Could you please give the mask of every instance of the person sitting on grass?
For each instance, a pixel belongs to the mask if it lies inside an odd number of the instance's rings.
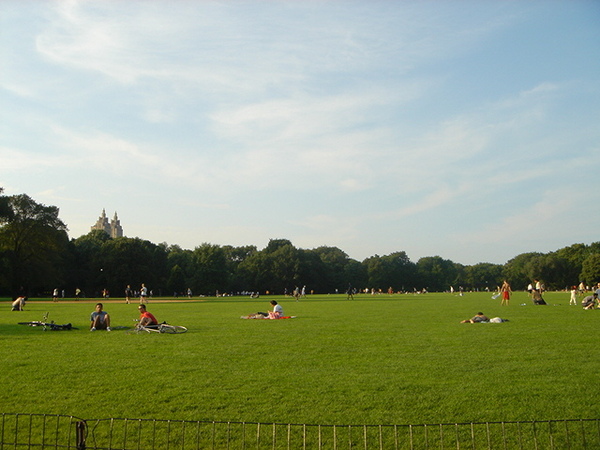
[[[153,327],[158,325],[158,322],[154,315],[147,311],[145,304],[141,304],[137,307],[140,312],[140,317],[138,327]]]
[[[91,314],[90,319],[91,323],[90,327],[90,331],[102,330],[111,331],[110,324],[110,318],[109,314],[105,311],[103,311],[103,303],[97,303],[95,309]]]
[[[532,300],[535,305],[547,305],[547,304],[542,297],[541,292],[542,291],[538,289],[534,289],[532,292]]]
[[[23,311],[24,306],[27,299],[27,297],[22,296],[18,296],[12,303],[12,311]]]
[[[268,318],[271,319],[278,319],[284,316],[282,306],[278,304],[275,300],[271,300],[270,303],[273,307],[273,311],[268,312]]]
[[[476,323],[489,322],[489,318],[482,313],[483,312],[478,312],[474,317],[470,319],[466,319],[460,322],[461,323]]]
[[[582,307],[587,310],[590,309],[594,309],[598,300],[598,295],[599,294],[595,293],[594,294],[586,297],[582,300]]]
[[[247,316],[241,316],[241,318],[246,319],[281,319],[284,315],[282,306],[278,304],[275,300],[271,300],[270,303],[273,307],[273,311],[265,312],[257,312],[256,314],[252,314]]]

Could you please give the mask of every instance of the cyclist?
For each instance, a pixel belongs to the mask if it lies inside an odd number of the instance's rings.
[[[140,317],[138,327],[142,327],[157,326],[158,322],[154,315],[147,311],[145,304],[141,304],[137,307],[140,312]]]
[[[103,310],[103,303],[96,303],[95,311],[91,313],[90,319],[91,323],[90,327],[90,331],[102,330],[111,331],[110,324],[110,317],[108,313]]]

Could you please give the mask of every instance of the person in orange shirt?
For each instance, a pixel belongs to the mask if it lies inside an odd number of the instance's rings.
[[[154,326],[158,325],[158,322],[154,315],[149,312],[146,310],[146,306],[142,304],[138,305],[138,309],[140,312],[140,317],[138,327],[143,327]]]

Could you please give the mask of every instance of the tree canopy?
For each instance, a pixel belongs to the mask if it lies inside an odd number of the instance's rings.
[[[54,288],[65,289],[70,297],[77,287],[89,296],[98,296],[103,289],[108,289],[112,296],[122,296],[127,285],[137,290],[143,282],[157,295],[182,295],[190,288],[195,295],[213,295],[217,293],[268,292],[280,294],[306,285],[307,292],[329,293],[344,292],[349,284],[359,289],[372,288],[385,291],[391,288],[394,292],[420,290],[441,291],[461,287],[465,289],[494,290],[506,278],[515,289],[523,289],[535,278],[542,280],[549,289],[565,289],[582,281],[590,285],[600,281],[600,242],[589,244],[575,244],[550,253],[524,253],[516,256],[503,265],[484,263],[467,266],[436,256],[424,257],[413,263],[404,251],[396,251],[386,255],[375,255],[357,262],[339,248],[323,246],[312,249],[297,249],[289,239],[271,239],[262,251],[251,245],[238,247],[202,243],[193,250],[183,249],[177,245],[157,244],[138,238],[123,237],[111,238],[101,230],[94,230],[85,235],[69,240],[66,225],[60,220],[58,207],[39,204],[26,195],[4,196],[0,187],[0,292],[7,294],[49,295]]]

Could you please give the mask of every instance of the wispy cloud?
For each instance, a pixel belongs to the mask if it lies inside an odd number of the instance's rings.
[[[27,187],[71,215],[75,231],[87,232],[100,207],[94,204],[90,219],[81,199],[95,197],[92,203],[118,203],[136,218],[144,215],[138,200],[152,199],[152,206],[176,215],[182,224],[174,227],[164,217],[156,217],[156,224],[136,223],[137,231],[156,241],[175,240],[239,241],[244,244],[284,235],[305,245],[334,243],[344,250],[401,245],[410,237],[411,245],[463,253],[464,249],[451,245],[467,239],[455,230],[467,229],[481,246],[491,239],[499,245],[534,236],[536,222],[527,213],[534,211],[547,222],[558,223],[563,216],[549,212],[555,204],[566,210],[568,196],[594,199],[591,184],[574,177],[599,164],[597,82],[589,75],[599,63],[590,57],[585,70],[567,63],[549,72],[565,49],[589,48],[590,43],[565,34],[560,48],[553,48],[555,28],[567,16],[536,4],[471,2],[465,11],[453,3],[391,2],[253,2],[98,2],[67,0],[47,3],[14,2],[2,11],[9,15],[1,44],[8,53],[0,78],[0,185]],[[557,9],[583,11],[582,4],[557,4]],[[518,58],[518,71],[494,73],[493,67],[513,67]],[[441,215],[452,216],[452,222],[430,220]],[[497,217],[495,208],[509,208],[510,213]],[[212,224],[199,220],[209,210]],[[102,181],[102,188],[91,187],[90,180]],[[25,181],[17,177],[22,170],[31,176]],[[548,21],[538,20],[541,7]],[[468,220],[459,212],[469,210]]]

